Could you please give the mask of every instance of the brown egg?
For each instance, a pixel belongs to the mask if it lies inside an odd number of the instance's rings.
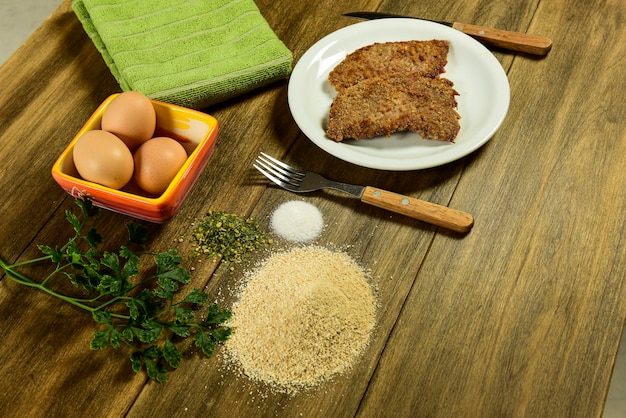
[[[132,151],[136,149],[143,143],[153,137],[156,126],[156,112],[151,102],[146,96],[141,93],[132,91],[128,91],[120,94],[112,100],[103,114],[101,122],[101,129],[112,133],[119,137]]]
[[[164,192],[185,162],[187,158],[187,153],[181,144],[176,140],[166,137],[156,137],[142,144],[137,150],[134,155],[135,170],[134,174],[134,178],[137,184],[144,190],[152,194],[159,195]]]
[[[75,166],[81,177],[86,180],[116,189],[122,188],[133,176],[134,165],[132,154],[122,140],[109,132],[101,130],[91,130],[82,135],[76,142],[73,148],[73,158]]]

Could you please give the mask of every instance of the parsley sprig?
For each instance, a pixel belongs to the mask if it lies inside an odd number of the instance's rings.
[[[131,348],[130,360],[133,371],[138,372],[144,369],[149,377],[159,382],[167,381],[168,368],[178,368],[183,357],[175,342],[191,338],[203,354],[210,357],[218,344],[227,340],[232,330],[222,324],[232,316],[230,311],[221,309],[215,304],[210,304],[202,320],[197,319],[194,311],[198,306],[207,304],[208,295],[196,288],[181,296],[182,288],[191,281],[191,274],[181,266],[182,259],[174,249],[151,255],[155,266],[145,268],[141,263],[149,254],[143,252],[147,242],[147,228],[131,223],[127,224],[128,242],[115,251],[104,251],[100,249],[104,239],[94,227],[88,227],[88,220],[98,213],[98,209],[88,200],[75,199],[81,215],[66,210],[66,218],[73,228],[74,235],[63,247],[37,246],[44,256],[11,264],[0,259],[0,265],[7,277],[17,283],[35,288],[91,313],[95,322],[100,325],[89,345],[92,350],[101,350],[110,346],[116,350],[123,344]],[[42,262],[52,262],[53,270],[41,280],[36,280],[18,271],[27,265]],[[59,290],[65,280],[86,292],[87,297],[75,297]]]

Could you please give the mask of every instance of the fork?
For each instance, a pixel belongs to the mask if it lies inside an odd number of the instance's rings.
[[[299,170],[265,153],[261,152],[252,166],[274,183],[289,191],[298,193],[315,191],[323,189],[333,189],[347,193],[359,199],[363,202],[377,207],[408,216],[415,219],[462,233],[468,232],[472,228],[474,221],[472,215],[455,209],[369,186],[361,186],[329,180],[315,172]]]

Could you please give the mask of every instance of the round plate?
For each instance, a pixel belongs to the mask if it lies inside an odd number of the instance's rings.
[[[318,41],[303,55],[294,68],[288,85],[288,98],[290,109],[296,123],[305,135],[318,146],[335,157],[357,165],[376,169],[400,171],[422,169],[449,163],[474,151],[488,141],[503,122],[509,106],[510,94],[508,79],[501,65],[491,52],[476,40],[461,32],[441,24],[415,19],[392,18],[360,22],[338,30]],[[325,132],[329,109],[336,92],[328,82],[328,74],[348,54],[361,47],[378,42],[383,42],[432,39],[448,40],[451,44],[444,76],[451,80],[457,93],[458,112],[461,116],[459,133],[454,143],[422,139],[419,135],[407,132],[397,133],[387,137],[336,142],[328,138]]]

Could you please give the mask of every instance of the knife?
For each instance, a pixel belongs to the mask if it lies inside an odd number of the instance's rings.
[[[552,42],[549,38],[523,33],[490,28],[486,27],[457,22],[446,22],[429,20],[430,21],[448,26],[458,30],[476,39],[482,43],[491,46],[504,49],[536,55],[546,55],[550,50],[552,46]],[[391,18],[408,18],[419,19],[414,17],[391,14],[379,12],[351,12],[342,14],[347,17],[366,19],[370,20],[374,19]]]

